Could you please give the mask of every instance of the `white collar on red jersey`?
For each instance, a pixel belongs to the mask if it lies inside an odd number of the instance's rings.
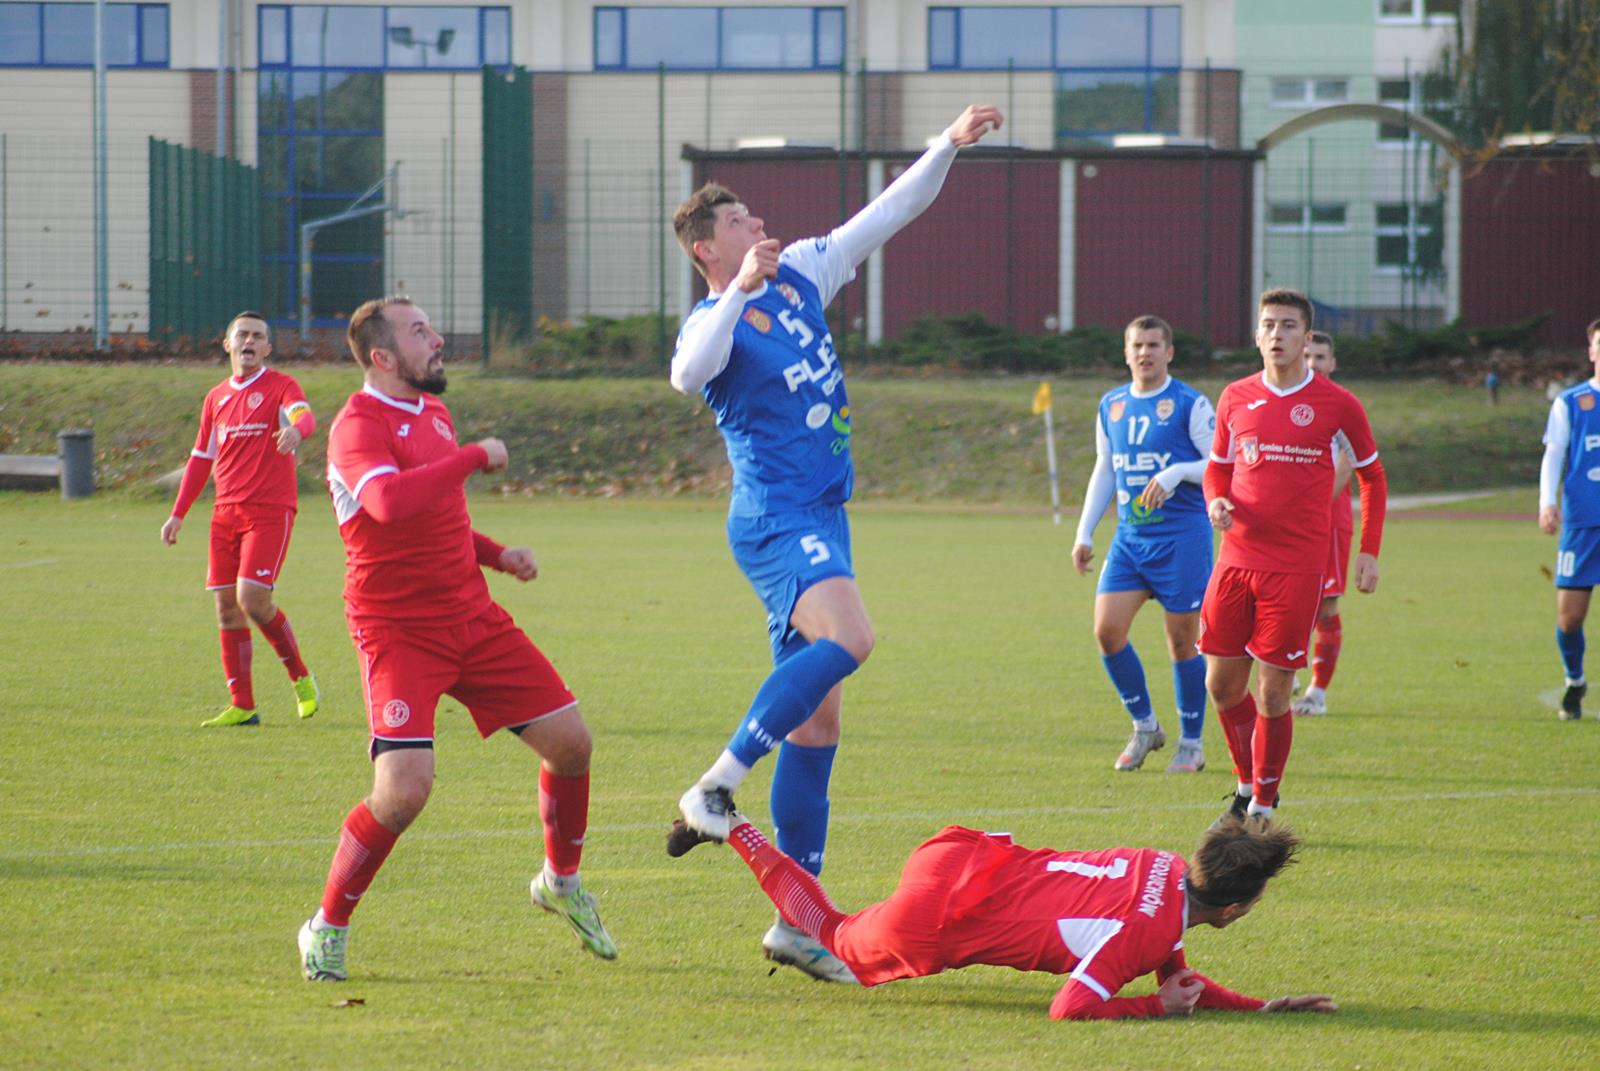
[[[267,370],[265,366],[257,370],[257,372],[246,379],[241,381],[230,377],[229,382],[231,389],[236,391],[244,389],[261,377]]]
[[[412,415],[420,415],[425,405],[426,396],[419,397],[414,403],[392,398],[368,384],[363,386],[363,392],[376,398],[383,403],[406,412]]]
[[[1260,375],[1262,384],[1267,390],[1280,397],[1287,397],[1308,385],[1315,377],[1315,373],[1308,368],[1305,376],[1300,382],[1289,388],[1281,389],[1275,387],[1267,380],[1265,368]]]

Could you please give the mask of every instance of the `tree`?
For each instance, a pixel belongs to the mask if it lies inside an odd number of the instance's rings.
[[[1456,131],[1465,146],[1492,151],[1507,134],[1542,132],[1586,136],[1600,147],[1600,0],[1471,0],[1462,4],[1454,40],[1426,76],[1424,99],[1443,103],[1428,108],[1435,116]]]

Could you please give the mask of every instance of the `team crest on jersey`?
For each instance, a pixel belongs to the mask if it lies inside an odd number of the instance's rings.
[[[1585,411],[1593,410],[1595,403],[1595,396],[1591,393],[1584,393],[1579,395],[1577,400],[1579,408]]]
[[[792,285],[785,283],[778,283],[776,289],[789,303],[797,309],[801,309],[805,306],[802,298]]]
[[[1240,438],[1238,445],[1240,454],[1247,464],[1255,464],[1259,459],[1260,455],[1258,438],[1254,436],[1245,436]]]
[[[750,325],[763,334],[769,333],[772,326],[772,320],[765,312],[756,308],[747,308],[742,317]]]
[[[249,394],[246,399],[247,407],[252,410],[260,406],[264,400],[264,394],[258,391],[254,391]]]
[[[385,725],[391,728],[398,728],[406,724],[410,716],[410,712],[408,704],[404,700],[394,699],[385,704],[382,713],[382,718]]]
[[[1173,414],[1175,410],[1175,401],[1169,398],[1158,402],[1155,410],[1158,420],[1164,421],[1170,418]]]
[[[809,409],[805,420],[807,427],[814,430],[820,428],[827,423],[832,413],[831,404],[824,402],[818,402]]]
[[[1125,409],[1125,403],[1119,400],[1112,403],[1109,408],[1108,415],[1109,421],[1113,423],[1119,421]]]
[[[432,421],[435,431],[443,438],[447,440],[453,440],[453,432],[448,423],[438,416],[434,416]]]
[[[1295,425],[1303,427],[1310,425],[1315,419],[1315,411],[1310,405],[1302,403],[1293,407],[1290,413],[1290,419]]]

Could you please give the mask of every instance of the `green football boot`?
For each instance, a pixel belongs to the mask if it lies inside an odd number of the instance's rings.
[[[298,934],[298,945],[300,950],[303,975],[308,981],[345,981],[347,977],[345,958],[348,928],[330,927],[319,930],[313,930],[309,919],[301,928]]]
[[[313,674],[309,672],[305,676],[293,681],[292,685],[297,698],[298,714],[300,719],[308,719],[318,712],[319,706],[320,692]]]
[[[201,723],[202,727],[254,726],[259,724],[259,718],[254,710],[249,710],[230,705],[218,715]]]
[[[558,895],[550,888],[542,871],[529,885],[533,902],[544,910],[562,916],[577,934],[586,949],[599,958],[613,961],[618,955],[617,946],[598,916],[596,899],[581,887],[567,896]]]

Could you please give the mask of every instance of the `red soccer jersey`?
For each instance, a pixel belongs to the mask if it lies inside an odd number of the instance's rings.
[[[482,449],[472,446],[479,460],[463,465],[449,412],[441,401],[428,394],[413,402],[390,398],[368,387],[352,395],[334,421],[329,435],[328,479],[340,532],[347,549],[346,607],[351,624],[422,620],[442,626],[475,618],[490,606],[490,594],[479,564],[466,503],[465,477],[481,465]],[[418,468],[445,464],[459,468],[459,478],[450,479],[418,508],[380,522],[363,505],[374,492],[374,484]]]
[[[1164,967],[1174,970],[1183,968],[1182,935],[1187,923],[1187,899],[1182,879],[1187,863],[1174,853],[1149,849],[1119,848],[1088,852],[1025,849],[1004,836],[987,836],[952,895],[941,928],[941,944],[950,967],[989,964],[1069,975],[1107,1000],[1128,982]]]
[[[298,501],[294,454],[278,453],[276,432],[298,418],[298,413],[308,407],[300,386],[292,377],[265,367],[243,382],[229,378],[211,390],[204,400],[193,456],[212,460],[216,503],[282,506],[296,510]]]
[[[1234,503],[1233,525],[1223,533],[1217,565],[1284,573],[1322,573],[1326,565],[1332,523],[1334,466],[1332,449],[1335,432],[1343,431],[1351,444],[1358,469],[1374,462],[1378,451],[1364,408],[1351,392],[1308,370],[1305,381],[1283,392],[1267,385],[1263,372],[1229,383],[1219,399],[1211,462],[1233,466],[1229,499]]]

